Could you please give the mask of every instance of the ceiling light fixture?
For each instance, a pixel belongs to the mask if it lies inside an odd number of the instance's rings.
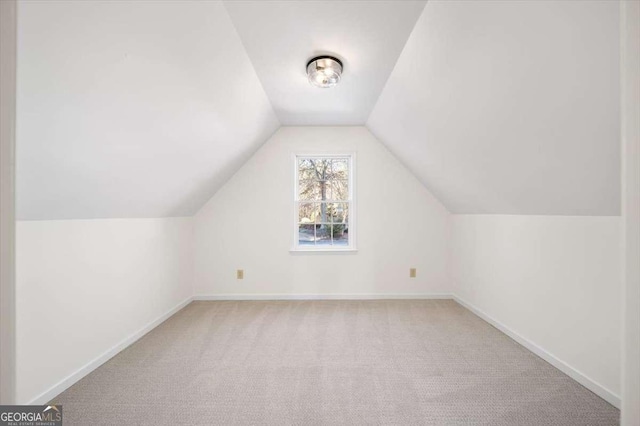
[[[328,88],[336,86],[340,81],[343,69],[342,62],[335,57],[327,56],[319,56],[311,59],[307,64],[307,73],[310,84],[320,88]]]

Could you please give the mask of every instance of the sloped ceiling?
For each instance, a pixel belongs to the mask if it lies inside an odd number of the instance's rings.
[[[18,215],[19,219],[56,219],[183,216],[195,213],[215,192],[280,125],[275,115],[230,19],[222,3],[203,1],[26,1],[18,4],[17,185]]]
[[[454,213],[480,213],[608,215],[619,213],[619,151],[618,2],[463,1],[331,2],[86,1],[21,1],[18,12],[17,194],[19,219],[59,219],[181,216],[194,214],[280,125],[365,124]],[[343,83],[325,91],[309,87],[303,71],[307,58],[320,53],[336,54],[346,62]]]
[[[370,130],[382,140],[453,213],[544,214],[555,215],[617,215],[620,211],[619,19],[618,1],[459,1],[429,1],[367,123]]]

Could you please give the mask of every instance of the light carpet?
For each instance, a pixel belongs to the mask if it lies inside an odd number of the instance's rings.
[[[618,425],[620,411],[452,300],[410,300],[336,301],[237,301],[193,302],[175,315],[53,400],[63,405],[65,425],[365,425]]]

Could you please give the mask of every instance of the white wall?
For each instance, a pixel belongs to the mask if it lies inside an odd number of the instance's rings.
[[[588,378],[581,382],[619,406],[621,355],[621,324],[620,223],[620,217],[518,216],[490,215],[454,215],[452,237],[453,254],[453,289],[458,297],[487,316]]]
[[[449,293],[449,262],[450,215],[447,210],[364,127],[282,127],[214,197],[195,215],[195,295],[343,295],[420,294]],[[356,152],[358,252],[350,254],[291,254],[293,210],[293,156],[294,152]],[[245,269],[245,280],[236,280],[235,269]],[[409,267],[417,267],[417,278],[409,279]]]
[[[164,219],[120,219],[18,222],[17,233],[17,401],[23,404],[36,400],[41,404],[80,378],[78,371],[192,296],[192,218],[168,218]]]
[[[12,404],[14,399],[15,375],[15,266],[15,130],[16,84],[16,1],[1,1],[0,6],[0,165],[0,404]]]
[[[640,426],[640,420],[640,77],[640,3],[636,1],[623,1],[622,6],[622,112],[623,170],[622,183],[623,203],[622,207],[624,238],[623,243],[625,280],[624,295],[624,304],[625,327],[623,356],[622,425],[627,426]]]

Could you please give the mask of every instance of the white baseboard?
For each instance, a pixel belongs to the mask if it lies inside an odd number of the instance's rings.
[[[621,397],[611,391],[556,357],[542,348],[490,316],[475,306],[465,301],[455,294],[451,295],[455,301],[475,314],[520,344],[570,377],[617,408],[621,408]]]
[[[199,301],[248,300],[365,300],[398,299],[452,299],[452,295],[447,293],[428,293],[406,294],[311,294],[303,293],[305,294],[224,294],[202,295],[196,295],[193,299]]]
[[[152,321],[105,352],[79,369],[56,384],[27,403],[29,405],[43,405],[50,401],[74,384],[123,350],[138,340],[191,302],[193,298],[189,297],[164,314]]]

